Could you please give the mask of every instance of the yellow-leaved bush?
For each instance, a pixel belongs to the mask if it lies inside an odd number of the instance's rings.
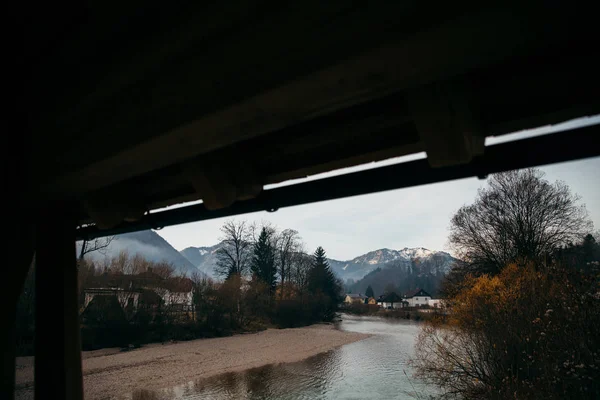
[[[600,299],[597,272],[553,266],[548,268],[531,265],[524,266],[508,265],[496,276],[466,277],[459,292],[448,300],[448,313],[445,318],[426,323],[418,339],[416,356],[413,361],[419,377],[440,387],[445,398],[490,399],[519,398],[530,399],[600,398]]]

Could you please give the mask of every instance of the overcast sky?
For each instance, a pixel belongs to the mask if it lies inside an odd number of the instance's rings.
[[[401,249],[405,247],[423,247],[433,250],[448,250],[447,237],[450,217],[463,205],[472,203],[477,193],[477,189],[485,185],[485,181],[474,178],[465,179],[305,205],[281,209],[274,213],[261,212],[236,216],[235,220],[268,221],[282,229],[291,228],[299,232],[309,251],[313,251],[319,245],[324,247],[329,257],[340,260],[348,260],[372,250],[383,248]],[[596,230],[600,229],[600,158],[557,164],[540,168],[551,182],[561,180],[567,183],[575,193],[579,194],[586,205]],[[226,219],[216,219],[164,228],[158,232],[178,250],[191,246],[209,246],[217,243],[220,236],[220,228]],[[548,128],[542,128],[499,138],[488,138],[487,144],[527,137],[564,129],[564,125],[571,127],[600,123],[600,116]],[[314,179],[425,157],[424,153],[416,155],[320,175],[310,178]]]

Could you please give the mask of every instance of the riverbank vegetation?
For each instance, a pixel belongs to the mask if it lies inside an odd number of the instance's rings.
[[[439,308],[421,307],[406,307],[399,309],[394,309],[390,310],[384,309],[378,305],[370,304],[353,304],[349,305],[345,305],[339,310],[342,312],[348,314],[360,316],[371,316],[389,319],[401,319],[419,321],[426,321],[435,319],[439,321],[445,318],[443,309]]]
[[[222,228],[222,247],[218,250],[216,271],[222,280],[213,280],[198,272],[189,277],[177,275],[169,264],[151,262],[140,257],[121,253],[100,265],[84,259],[78,261],[82,348],[88,350],[106,347],[137,347],[145,343],[184,340],[205,337],[227,336],[235,333],[259,331],[271,327],[296,327],[333,319],[341,298],[341,283],[335,277],[328,264],[324,250],[320,246],[312,255],[306,253],[297,232],[292,230],[277,231],[273,226],[258,227],[244,222],[227,221]],[[19,303],[17,329],[18,353],[22,355],[32,354],[35,325],[33,265]]]
[[[420,378],[441,388],[441,398],[456,399],[600,399],[600,247],[590,232],[591,226],[585,209],[564,183],[548,183],[537,169],[496,174],[489,179],[489,187],[480,191],[473,205],[462,207],[452,219],[450,241],[464,262],[454,268],[444,286],[449,313],[447,320],[434,320],[425,324],[418,339],[414,365]]]

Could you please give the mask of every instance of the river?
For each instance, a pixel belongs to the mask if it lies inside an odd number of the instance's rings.
[[[415,341],[419,328],[419,324],[411,321],[401,320],[388,320],[372,317],[358,317],[343,314],[342,321],[336,323],[336,329],[372,334],[370,338],[329,351],[296,363],[271,365],[236,373],[228,373],[212,378],[186,384],[162,392],[169,399],[209,399],[213,400],[230,399],[422,399],[434,392],[412,377],[412,371],[407,362],[413,353]]]

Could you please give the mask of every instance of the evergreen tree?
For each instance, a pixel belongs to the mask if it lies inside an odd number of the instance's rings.
[[[388,283],[384,288],[384,294],[388,294],[396,292],[396,286],[392,283]]]
[[[583,261],[585,264],[596,261],[600,261],[600,245],[596,241],[593,235],[587,234],[584,239],[582,245]]]
[[[368,297],[374,297],[374,292],[371,286],[372,285],[369,285],[366,290],[365,295]]]
[[[333,318],[335,312],[341,299],[341,286],[331,270],[327,261],[325,252],[323,248],[319,246],[316,250],[313,256],[314,260],[309,276],[308,283],[308,288],[310,292],[315,300],[313,312],[313,318],[325,319],[325,320]]]
[[[263,227],[258,238],[253,248],[253,254],[250,266],[251,271],[254,279],[258,279],[268,286],[270,295],[274,293],[276,286],[276,276],[275,253],[275,249],[272,242],[272,231],[265,227]]]

